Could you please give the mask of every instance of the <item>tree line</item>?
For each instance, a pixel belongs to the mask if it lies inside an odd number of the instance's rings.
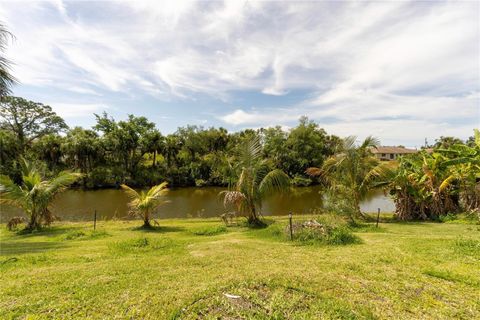
[[[291,177],[295,185],[308,185],[315,181],[305,174],[306,168],[323,163],[325,159],[334,154],[343,140],[334,135],[330,135],[316,123],[305,117],[301,118],[297,126],[289,131],[282,130],[279,126],[254,130],[248,129],[238,132],[229,132],[223,128],[192,126],[179,127],[173,134],[163,135],[154,124],[145,117],[130,115],[124,120],[115,120],[106,113],[95,114],[96,124],[91,128],[87,129],[80,127],[69,128],[63,119],[56,114],[50,106],[17,97],[6,96],[0,99],[0,172],[20,181],[20,157],[41,162],[47,171],[54,174],[66,169],[76,170],[84,175],[80,183],[84,188],[114,187],[124,183],[137,187],[154,185],[166,180],[172,186],[204,186],[208,185],[225,186],[231,182],[231,171],[238,157],[240,147],[244,142],[257,137],[263,146],[261,157],[265,165],[272,169],[279,168]]]

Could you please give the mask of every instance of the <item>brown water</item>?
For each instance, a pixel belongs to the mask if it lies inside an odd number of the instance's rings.
[[[115,189],[106,189],[102,190],[69,190],[60,195],[53,203],[53,212],[63,220],[75,221],[92,220],[96,209],[98,219],[124,218],[128,216],[127,203],[128,199],[123,191]],[[203,188],[185,188],[171,189],[166,197],[170,202],[159,208],[154,217],[163,218],[211,217],[215,217],[227,211],[218,196],[219,192],[226,189],[218,187],[207,187]],[[310,213],[321,205],[322,199],[319,186],[294,188],[291,194],[284,196],[275,196],[268,199],[264,202],[262,210],[263,215],[285,215],[289,212],[298,213]],[[394,212],[394,206],[392,201],[381,193],[373,193],[369,199],[362,204],[362,210],[366,212],[376,212],[378,207],[383,212]],[[14,208],[4,206],[0,207],[0,221],[4,222],[9,220],[12,216],[22,215],[22,212]]]

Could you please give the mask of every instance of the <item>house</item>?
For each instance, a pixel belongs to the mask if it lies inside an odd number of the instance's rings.
[[[378,159],[386,161],[394,160],[398,159],[398,157],[403,155],[410,154],[418,152],[418,150],[414,149],[410,149],[403,147],[381,146],[382,147],[372,148],[371,150],[372,152]]]

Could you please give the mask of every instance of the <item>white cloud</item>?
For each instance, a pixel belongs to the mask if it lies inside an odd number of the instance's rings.
[[[70,103],[60,103],[54,102],[49,104],[56,113],[60,116],[68,120],[72,118],[87,117],[92,117],[92,113],[100,113],[109,109],[111,109],[108,106],[100,104],[92,104]]]
[[[250,110],[256,101],[244,103],[248,108],[227,111],[218,118],[231,126],[290,124],[304,113],[317,120],[328,119],[324,125],[333,132],[363,135],[368,129],[396,139],[406,136],[413,140],[414,130],[436,136],[450,132],[463,136],[470,134],[471,121],[479,118],[480,66],[478,45],[480,12],[478,2],[254,2],[248,1],[202,2],[180,1],[66,2],[58,0],[49,2],[3,2],[0,17],[17,37],[16,43],[9,47],[9,56],[16,64],[14,72],[23,84],[56,90],[61,89],[92,96],[104,91],[119,95],[147,94],[162,100],[192,99],[193,106],[197,95],[205,95],[227,103],[232,96],[248,90],[269,95],[282,96],[299,89],[310,92],[312,98],[288,107]],[[405,124],[411,127],[404,133]]]

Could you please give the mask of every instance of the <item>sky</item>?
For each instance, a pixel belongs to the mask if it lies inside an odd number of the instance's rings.
[[[231,131],[279,125],[286,129],[294,127],[303,114],[314,120],[329,133],[341,136],[356,135],[360,139],[370,135],[378,137],[384,145],[402,145],[421,147],[426,137],[430,143],[440,136],[456,136],[464,139],[473,134],[473,128],[480,128],[480,2],[402,1],[349,2],[343,1],[289,2],[271,1],[192,2],[182,1],[2,1],[0,5],[0,19],[15,36],[7,51],[7,56],[14,62],[13,73],[21,83],[13,88],[14,95],[50,105],[71,126],[91,127],[95,122],[94,113],[106,112],[119,121],[129,114],[149,117],[163,134],[173,133],[178,126],[193,125],[224,127]]]

